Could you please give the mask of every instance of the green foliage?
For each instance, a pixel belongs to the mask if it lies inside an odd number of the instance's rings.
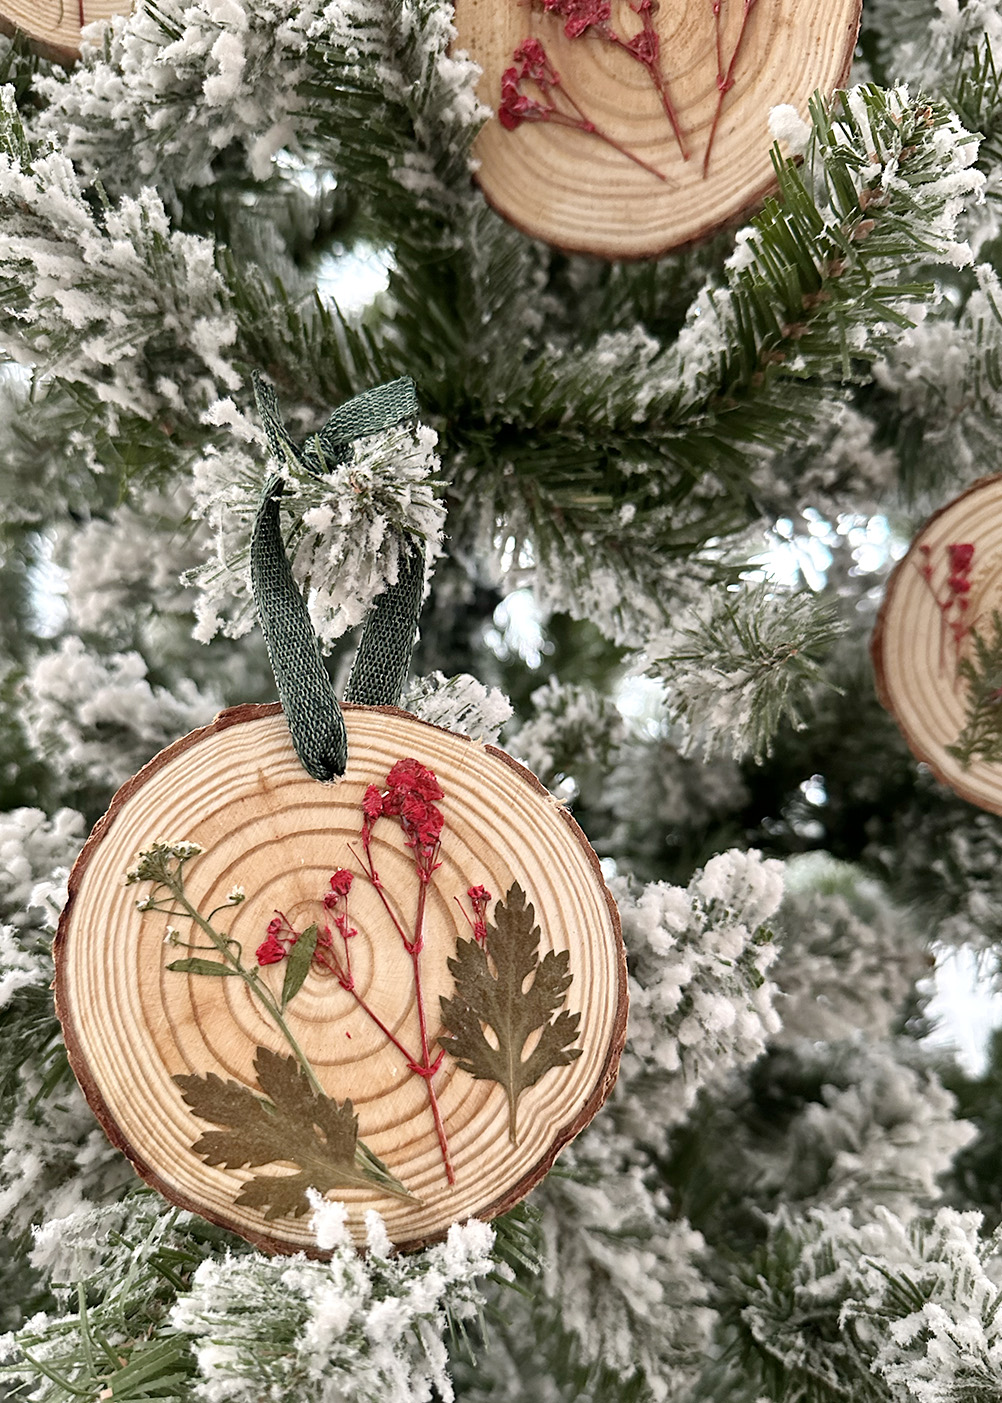
[[[984,1216],[985,1232],[996,1232],[1002,1225],[1002,1030],[997,1029],[990,1035],[987,1063],[983,1072],[976,1076],[962,1074],[958,1068],[947,1069],[943,1079],[958,1099],[958,1115],[977,1126],[978,1136],[959,1151],[951,1167],[947,1188],[947,1198],[958,1208],[976,1207]]]
[[[286,1057],[258,1047],[253,1065],[265,1099],[242,1084],[215,1076],[179,1075],[174,1078],[194,1116],[226,1128],[203,1133],[192,1149],[209,1164],[232,1168],[290,1160],[300,1168],[297,1175],[255,1175],[242,1189],[236,1204],[262,1210],[266,1219],[301,1216],[310,1210],[305,1190],[312,1187],[322,1194],[340,1187],[367,1187],[373,1180],[360,1171],[356,1159],[358,1128],[350,1100],[339,1105],[313,1088],[293,1055]]]
[[[186,1214],[164,1209],[155,1195],[139,1190],[120,1207],[94,1211],[90,1224],[84,1224],[81,1262],[85,1264],[74,1285],[65,1289],[62,1310],[35,1317],[6,1350],[6,1367],[0,1366],[0,1378],[22,1379],[39,1403],[67,1403],[82,1398],[113,1397],[127,1403],[144,1403],[148,1399],[187,1399],[196,1364],[188,1340],[168,1327],[166,1317],[179,1292],[185,1291],[199,1262],[226,1246],[242,1253],[244,1244]]]
[[[846,630],[837,603],[806,591],[786,597],[768,583],[716,591],[694,623],[683,623],[664,645],[652,644],[653,671],[667,683],[670,716],[683,724],[708,756],[719,750],[740,759],[749,754],[760,763],[769,752],[775,735],[783,721],[803,729],[814,692],[829,684],[823,666],[836,639]]]
[[[1002,614],[993,609],[990,634],[984,635],[978,627],[971,628],[969,636],[973,650],[960,658],[957,668],[958,677],[965,685],[965,724],[955,742],[945,748],[966,770],[975,760],[992,765],[1002,760]]]
[[[538,951],[540,936],[532,905],[516,882],[496,906],[483,944],[460,939],[448,966],[455,981],[455,994],[440,999],[442,1021],[446,1031],[438,1040],[460,1068],[475,1078],[497,1082],[504,1088],[509,1106],[508,1126],[510,1142],[517,1143],[516,1109],[520,1096],[550,1070],[567,1065],[582,1055],[582,1050],[569,1047],[577,1038],[581,1014],[561,1009],[573,978],[568,950],[548,951],[540,962]],[[539,1034],[528,1056],[523,1056],[529,1037]],[[497,1047],[485,1037],[484,1024],[492,1030]]]

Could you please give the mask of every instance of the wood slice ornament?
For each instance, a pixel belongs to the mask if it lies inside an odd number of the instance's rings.
[[[871,645],[879,697],[896,720],[913,754],[930,767],[938,779],[966,800],[992,812],[1002,813],[1002,494],[1002,475],[981,479],[929,518],[890,577]]]
[[[828,96],[846,81],[859,28],[862,0],[660,0],[468,0],[455,0],[456,48],[468,51],[482,69],[477,96],[495,111],[476,141],[477,180],[491,205],[520,229],[568,251],[618,258],[654,257],[709,235],[761,202],[774,185],[769,117],[771,107],[790,103],[804,116],[815,89]]]
[[[119,791],[76,863],[56,942],[56,998],[72,1066],[100,1122],[145,1180],[171,1200],[273,1252],[315,1251],[306,1187],[347,1203],[352,1231],[363,1241],[365,1209],[378,1209],[395,1244],[410,1250],[441,1237],[456,1219],[494,1217],[522,1198],[596,1112],[615,1080],[627,1022],[626,968],[618,917],[595,856],[575,822],[529,773],[500,750],[457,736],[391,707],[346,707],[349,764],[342,780],[321,785],[303,771],[279,706],[235,707],[165,750]]]
[[[130,13],[134,7],[131,0],[0,0],[0,31],[9,34],[20,32],[28,36],[33,48],[45,56],[62,63],[71,63],[80,57],[80,31],[85,25],[117,15]]]

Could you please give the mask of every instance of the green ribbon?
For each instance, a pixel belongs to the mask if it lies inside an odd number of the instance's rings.
[[[344,774],[347,762],[347,736],[342,711],[323,659],[302,592],[295,583],[282,539],[280,505],[285,479],[276,472],[266,484],[253,529],[250,554],[252,586],[279,695],[299,760],[314,779],[327,782]],[[424,590],[424,552],[419,542],[407,537],[400,542],[398,580],[378,597],[368,616],[345,693],[346,702],[370,705],[398,704],[409,667]],[[255,374],[254,392],[272,456],[284,464],[294,464],[318,476],[350,457],[350,443],[358,437],[383,430],[419,413],[413,381],[404,377],[358,395],[337,408],[322,429],[300,446],[295,444],[284,425],[274,388]]]

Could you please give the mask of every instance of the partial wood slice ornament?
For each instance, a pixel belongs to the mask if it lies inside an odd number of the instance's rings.
[[[310,780],[296,759],[284,717],[276,705],[235,708],[165,750],[119,791],[73,868],[56,944],[56,999],[73,1070],[105,1130],[147,1181],[173,1202],[237,1232],[265,1251],[316,1253],[307,1214],[271,1219],[234,1201],[257,1169],[213,1166],[192,1151],[198,1136],[218,1128],[193,1115],[173,1077],[211,1074],[257,1089],[253,1062],[259,1046],[286,1055],[290,1048],[243,980],[169,971],[167,964],[192,952],[164,945],[167,916],[135,907],[148,886],[123,883],[139,851],[158,841],[191,840],[205,850],[185,867],[186,892],[203,916],[242,886],[247,899],[216,917],[251,965],[276,910],[301,931],[312,921],[334,923],[321,903],[333,871],[345,867],[357,873],[350,892],[351,958],[356,988],[406,1047],[420,1047],[412,964],[360,861],[361,800],[370,783],[382,787],[393,764],[410,757],[433,770],[444,793],[440,865],[429,885],[421,976],[431,1041],[441,1030],[439,997],[455,993],[447,962],[470,932],[468,888],[485,885],[496,900],[517,881],[533,905],[541,932],[540,953],[567,951],[572,979],[564,1007],[581,1014],[576,1061],[549,1069],[518,1101],[518,1144],[509,1142],[507,1094],[496,1082],[474,1079],[447,1055],[433,1078],[457,1181],[448,1185],[424,1082],[336,980],[311,970],[285,1016],[328,1096],[355,1105],[361,1138],[420,1203],[364,1186],[330,1192],[348,1204],[352,1231],[362,1241],[365,1209],[383,1214],[391,1240],[405,1250],[439,1239],[456,1219],[493,1217],[518,1202],[552,1165],[560,1149],[589,1122],[615,1082],[626,1026],[628,984],[618,914],[582,830],[532,775],[503,752],[434,727],[394,708],[346,707],[350,760],[345,778],[329,786]],[[417,884],[413,859],[398,821],[381,817],[372,829],[373,861],[403,925],[414,918]],[[285,965],[275,963],[260,972],[276,994],[281,990]],[[276,1162],[266,1172],[279,1175],[297,1166]]]
[[[991,812],[1002,813],[1002,766],[975,759],[966,768],[947,748],[956,744],[967,720],[967,684],[957,670],[958,660],[971,654],[971,630],[985,634],[994,610],[1002,610],[1002,475],[981,479],[928,519],[891,575],[872,640],[871,649],[880,701],[893,715],[914,755],[961,797]],[[949,546],[974,546],[970,562],[958,577],[951,568]],[[969,582],[967,590],[951,588],[950,575]]]
[[[27,35],[36,51],[61,63],[71,63],[80,57],[80,31],[85,25],[117,15],[130,13],[134,7],[132,0],[0,0],[0,31],[9,34],[21,32]]]
[[[508,131],[494,115],[479,134],[474,150],[479,166],[476,178],[490,203],[521,230],[566,250],[623,259],[657,256],[710,235],[761,202],[774,186],[768,114],[773,106],[790,103],[806,119],[808,100],[817,89],[827,96],[846,81],[859,28],[862,0],[757,0],[750,10],[704,175],[704,160],[718,103],[718,55],[713,0],[665,0],[653,10],[663,75],[690,159],[684,160],[647,68],[592,28],[572,39],[565,37],[563,16],[543,11],[541,0],[455,0],[456,50],[466,50],[482,69],[477,96],[498,113],[502,73],[512,66],[516,47],[529,37],[540,39],[566,93],[594,125],[665,176],[662,181],[594,135],[548,121],[527,121]],[[745,0],[721,0],[721,49],[725,75],[742,33]],[[611,0],[612,28],[628,41],[641,31],[641,19],[627,0]],[[527,80],[523,93],[539,101],[540,90]],[[559,91],[553,102],[568,112],[573,111]]]

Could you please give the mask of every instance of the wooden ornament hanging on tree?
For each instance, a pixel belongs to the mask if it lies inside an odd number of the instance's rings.
[[[145,1180],[170,1199],[274,1252],[312,1251],[308,1189],[347,1202],[352,1230],[363,1240],[365,1209],[378,1208],[396,1245],[417,1249],[469,1215],[490,1219],[522,1198],[596,1112],[615,1080],[627,1022],[626,972],[618,916],[592,850],[572,818],[527,771],[502,753],[387,707],[345,707],[349,763],[343,779],[322,785],[305,774],[278,706],[245,706],[170,746],[119,791],[74,867],[56,942],[56,998],[72,1065],[99,1120]]]
[[[483,70],[477,96],[495,111],[476,140],[477,179],[490,203],[516,226],[565,250],[618,258],[653,257],[710,235],[762,201],[774,184],[768,116],[772,107],[788,103],[804,116],[814,91],[829,95],[847,79],[860,21],[860,0],[595,0],[455,0],[456,49],[466,50]]]
[[[891,575],[871,643],[879,698],[896,720],[914,755],[930,767],[938,779],[966,800],[992,812],[1002,814],[1002,475],[981,479],[929,519]]]
[[[133,8],[132,0],[0,0],[0,31],[9,34],[20,32],[27,35],[34,49],[43,55],[62,63],[71,63],[80,57],[80,31],[85,25],[117,15],[130,13]]]

